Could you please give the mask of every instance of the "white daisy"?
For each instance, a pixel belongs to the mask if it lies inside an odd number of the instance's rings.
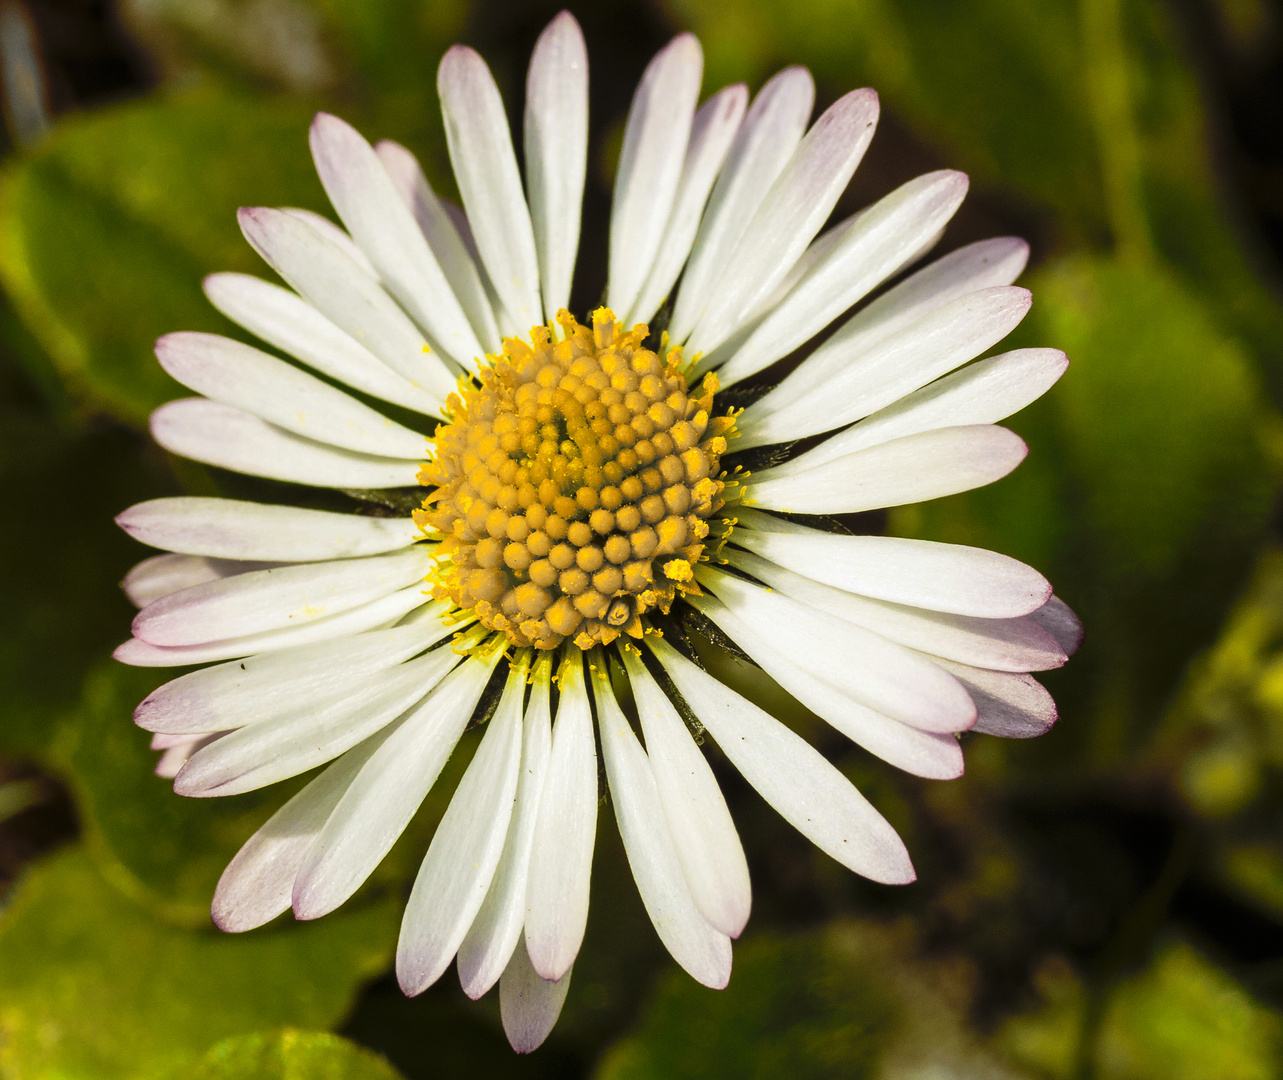
[[[913,774],[945,780],[963,772],[959,731],[1035,736],[1055,721],[1054,703],[1028,672],[1060,666],[1079,639],[1077,622],[1036,570],[983,549],[819,529],[789,516],[851,513],[934,498],[996,481],[1024,458],[1023,441],[995,423],[1043,394],[1067,366],[1060,351],[1028,348],[972,362],[1010,332],[1029,308],[1029,293],[1011,285],[1025,264],[1026,244],[1008,237],[971,245],[927,265],[865,305],[860,301],[931,248],[964,196],[967,178],[949,170],[922,176],[821,234],[875,130],[879,100],[869,89],[846,94],[808,128],[814,85],[804,68],[783,70],[755,98],[733,85],[696,107],[703,65],[698,41],[681,34],[652,60],[632,101],[615,185],[606,302],[583,327],[567,313],[587,158],[587,58],[578,24],[564,12],[542,34],[530,64],[524,122],[524,184],[497,88],[478,54],[457,46],[442,59],[438,85],[462,210],[438,199],[404,147],[368,143],[341,119],[319,114],[310,133],[317,169],[344,229],[303,210],[243,209],[243,233],[289,288],[241,274],[214,274],[204,285],[215,307],[297,364],[214,334],[172,333],[156,346],[164,369],[200,395],[161,406],[151,420],[156,441],[175,454],[256,476],[332,489],[402,489],[415,512],[397,518],[185,496],[135,505],[118,520],[137,539],[168,552],[139,564],[125,583],[141,610],[117,658],[135,665],[208,665],[161,687],[136,710],[181,795],[240,793],[325,766],[241,848],[218,884],[212,915],[224,930],[245,931],[285,912],[316,919],[349,899],[394,844],[494,688],[498,703],[424,858],[404,913],[396,970],[407,994],[422,992],[456,959],[464,989],[475,998],[499,981],[505,1028],[517,1050],[533,1050],[555,1022],[584,933],[598,802],[598,740],[613,809],[642,899],[666,948],[702,984],[723,987],[751,905],[748,871],[734,825],[691,727],[697,724],[770,804],[833,859],[878,882],[913,881],[910,857],[893,829],[831,764],[796,734],[700,668],[684,629],[715,626],[800,702],[870,752]],[[772,388],[722,392],[769,369],[855,307],[854,313]],[[386,402],[440,423],[428,439],[366,402]],[[770,467],[746,473],[742,451],[774,446]],[[661,341],[646,328],[672,296]],[[636,725],[615,695],[629,683]]]

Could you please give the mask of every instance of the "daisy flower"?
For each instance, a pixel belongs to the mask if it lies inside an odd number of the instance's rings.
[[[782,70],[754,98],[739,84],[698,103],[703,58],[695,37],[680,34],[650,62],[632,101],[615,181],[605,302],[582,323],[568,312],[587,156],[587,55],[577,22],[563,12],[542,33],[529,66],[523,127],[524,181],[498,90],[482,58],[461,46],[444,55],[437,82],[461,209],[437,197],[409,151],[388,141],[373,147],[343,120],[321,113],[311,128],[312,155],[342,227],[306,210],[254,208],[239,212],[244,235],[287,287],[244,274],[213,274],[204,287],[214,306],[281,356],[218,335],[175,332],[156,345],[162,367],[198,395],[161,406],[152,417],[154,439],[172,453],[244,474],[365,496],[351,513],[205,497],[162,498],[126,510],[118,521],[136,539],[169,552],[141,562],[124,584],[140,611],[117,659],[140,666],[204,666],[161,687],[136,710],[179,794],[204,798],[248,791],[315,769],[317,774],[251,837],[224,872],[212,904],[217,926],[243,932],[287,911],[308,920],[335,910],[362,885],[410,821],[467,729],[481,725],[481,738],[428,848],[405,908],[395,966],[404,991],[419,994],[455,960],[464,990],[476,998],[498,983],[505,1028],[516,1050],[536,1048],[558,1017],[586,924],[601,761],[613,811],[642,900],[667,951],[701,984],[724,987],[751,902],[742,844],[696,735],[708,738],[779,813],[833,859],[879,883],[915,879],[903,841],[841,773],[800,736],[703,669],[691,641],[728,640],[806,707],[873,755],[918,776],[946,779],[962,774],[961,731],[1027,738],[1051,726],[1056,707],[1029,673],[1062,665],[1080,637],[1076,620],[1036,570],[984,549],[844,531],[829,517],[935,498],[993,482],[1017,466],[1027,448],[997,422],[1047,391],[1067,366],[1062,352],[1028,348],[978,359],[1020,323],[1031,297],[1012,283],[1027,261],[1025,243],[1008,237],[966,246],[903,276],[935,243],[966,193],[966,176],[946,170],[918,178],[822,232],[875,131],[879,100],[870,89],[847,93],[811,124],[814,84],[804,68]],[[826,332],[799,365],[780,363]]]

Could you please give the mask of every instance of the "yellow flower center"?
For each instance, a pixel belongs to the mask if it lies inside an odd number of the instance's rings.
[[[702,557],[708,517],[722,505],[723,482],[717,478],[731,417],[709,419],[717,379],[707,375],[698,394],[687,386],[678,348],[662,357],[641,345],[649,330],[641,324],[624,333],[608,309],[595,311],[591,330],[563,311],[556,316],[564,337],[554,343],[548,326],[533,327],[529,342],[512,338],[479,374],[480,387],[467,375],[448,402],[451,420],[434,433],[435,460],[424,466],[419,480],[435,488],[415,516],[425,531],[441,539],[433,593],[474,611],[481,624],[503,633],[514,645],[551,649],[571,638],[581,649],[613,641],[621,633],[641,637],[644,613],[653,608],[667,612],[678,590],[695,589],[692,567]]]

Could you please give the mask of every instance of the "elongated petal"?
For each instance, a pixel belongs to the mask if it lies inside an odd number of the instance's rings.
[[[696,37],[684,33],[675,38],[651,60],[635,92],[626,125],[613,194],[609,244],[607,306],[620,314],[631,311],[654,263],[676,196],[702,76],[704,57]]]
[[[968,665],[942,661],[943,665],[966,687],[976,703],[978,714],[975,731],[1007,738],[1029,738],[1042,735],[1055,724],[1058,714],[1054,701],[1044,687],[1028,674],[993,671]]]
[[[292,900],[297,917],[307,919],[319,917],[338,907],[362,884],[395,843],[437,779],[473,713],[494,663],[470,660],[453,669],[422,702],[412,709],[361,769],[310,848],[296,878]]]
[[[769,80],[754,100],[733,143],[702,218],[681,283],[669,332],[675,342],[685,341],[703,313],[714,285],[728,266],[731,251],[740,238],[744,225],[752,218],[771,187],[792,156],[805,131],[814,102],[814,84],[809,72],[803,67],[788,67]]]
[[[930,610],[987,618],[1010,618],[1026,615],[1042,606],[1051,595],[1051,586],[1039,572],[1007,556],[979,548],[896,537],[835,535],[751,511],[738,513],[744,528],[734,532],[735,542],[799,574],[853,593]]]
[[[545,319],[552,323],[558,310],[567,308],[580,234],[581,211],[586,172],[588,135],[588,57],[580,26],[568,11],[563,11],[548,24],[535,45],[527,76],[524,121],[524,154],[531,221],[538,255]]]
[[[720,990],[729,982],[732,956],[729,937],[712,927],[701,914],[689,891],[664,813],[659,793],[646,755],[616,701],[605,671],[594,670],[594,692],[605,767],[616,818],[632,872],[645,907],[661,940],[678,964],[701,984]]]
[[[238,216],[242,231],[256,251],[310,304],[404,378],[443,401],[454,388],[454,378],[441,360],[428,354],[424,336],[387,293],[337,245],[300,220],[281,211],[261,207],[240,209]]]
[[[443,399],[423,388],[412,384],[292,291],[250,275],[235,273],[218,273],[207,276],[202,284],[207,297],[218,310],[254,335],[323,374],[374,397],[426,414],[438,415]]]
[[[133,666],[152,667],[181,666],[227,660],[334,639],[384,626],[428,603],[421,582],[380,599],[327,618],[262,633],[190,646],[157,646],[134,637],[118,647],[112,655],[116,660]]]
[[[991,425],[943,428],[910,435],[806,468],[794,467],[792,462],[756,474],[746,488],[746,500],[750,505],[789,512],[823,514],[856,512],[925,501],[984,486],[1009,474],[1027,455],[1027,445],[1009,429]]]
[[[375,672],[396,666],[454,632],[458,625],[442,623],[439,616],[448,610],[448,601],[435,603],[436,616],[407,625],[274,652],[209,667],[180,677],[155,690],[135,709],[134,720],[139,726],[155,732],[192,733],[229,730],[253,724],[306,705],[320,704]]]
[[[463,46],[454,46],[444,55],[439,68],[437,81],[451,162],[480,256],[507,312],[528,328],[542,321],[538,266],[534,237],[501,96],[487,67],[477,52]]]
[[[202,398],[189,398],[168,402],[151,413],[150,428],[154,439],[165,449],[180,456],[250,475],[321,487],[348,488],[376,488],[416,486],[420,461],[382,457],[345,450],[295,435],[236,408]]]
[[[1042,607],[1031,613],[1030,619],[1054,636],[1066,653],[1072,655],[1081,645],[1084,635],[1083,625],[1074,612],[1059,597],[1051,596]]]
[[[379,554],[407,547],[423,535],[411,518],[378,518],[211,497],[183,496],[157,499],[137,504],[117,516],[116,523],[141,543],[175,552],[225,559],[277,562],[305,562]]]
[[[516,797],[521,757],[525,671],[513,670],[499,706],[433,838],[416,878],[404,914],[397,950],[396,971],[401,988],[409,995],[420,993],[439,978],[454,957],[485,898],[501,856]]]
[[[404,202],[409,208],[432,252],[470,322],[478,340],[487,353],[498,352],[501,342],[494,311],[487,294],[481,271],[441,201],[432,190],[418,161],[408,149],[389,139],[376,144],[375,151]]]
[[[723,386],[729,386],[761,370],[803,344],[889,277],[941,230],[960,205],[967,191],[967,176],[950,170],[927,174],[905,184],[859,215],[813,264],[779,304],[766,317],[718,374]]]
[[[835,344],[829,340],[773,390],[746,409],[736,426],[741,433],[736,449],[797,439],[845,425],[875,412],[979,355],[1005,337],[1023,319],[1032,301],[1027,289],[1000,287],[975,292],[935,309],[908,326],[873,343]]]
[[[516,1053],[530,1053],[542,1044],[559,1017],[570,983],[569,971],[557,983],[544,980],[534,969],[524,948],[519,947],[514,952],[500,981],[500,1008],[505,1034]]]
[[[878,95],[868,89],[849,92],[826,111],[807,134],[743,231],[687,345],[691,353],[711,351],[760,310],[824,224],[871,141],[878,115]]]
[[[197,644],[302,624],[356,607],[398,590],[425,576],[431,564],[432,547],[420,546],[387,555],[259,570],[196,586],[168,596],[143,609],[134,620],[134,634],[153,644],[168,646]]]
[[[840,864],[873,880],[893,884],[912,882],[915,876],[907,850],[893,828],[834,766],[791,730],[680,655],[662,639],[650,636],[646,641],[697,716],[741,775],[792,825]]]
[[[1067,369],[1069,359],[1057,349],[1019,349],[975,362],[926,386],[829,439],[790,462],[798,468],[809,467],[904,436],[941,428],[995,423],[1020,410],[1046,392]]]
[[[248,564],[185,554],[166,554],[145,559],[132,568],[120,584],[131,602],[141,609],[168,595],[196,585],[214,581],[250,570],[264,568],[258,564]]]
[[[598,813],[598,767],[591,709],[584,683],[582,662],[577,656],[564,665],[560,678],[560,697],[549,760],[533,842],[526,897],[525,938],[534,969],[545,979],[560,980],[571,968],[582,942],[588,914],[590,876]]]
[[[379,280],[378,271],[363,250],[344,229],[322,215],[306,209],[291,207],[281,207],[281,211],[308,224],[317,232],[340,247],[348,256],[374,279]]]
[[[751,889],[747,865],[736,829],[711,769],[670,701],[634,653],[623,653],[642,726],[647,755],[674,845],[692,896],[701,913],[714,928],[731,937],[738,937],[748,919],[751,907]]]
[[[694,115],[681,178],[655,260],[632,310],[622,320],[625,325],[641,322],[649,322],[674,285],[688,256],[710,190],[744,115],[748,97],[747,88],[739,84],[724,89],[704,104]]]
[[[479,998],[499,980],[519,944],[525,915],[529,865],[543,784],[546,775],[551,745],[549,660],[534,675],[530,700],[526,707],[520,770],[516,800],[502,855],[485,899],[459,949],[457,962],[462,988],[471,998]]]

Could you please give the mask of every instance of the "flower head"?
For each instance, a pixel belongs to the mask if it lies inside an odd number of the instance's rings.
[[[1078,623],[1038,572],[1002,555],[968,547],[839,532],[796,516],[842,514],[936,498],[997,480],[1024,458],[1023,442],[994,423],[1039,397],[1065,370],[1063,353],[1031,348],[978,359],[1021,321],[1030,296],[1013,285],[1028,249],[1010,237],[960,248],[863,301],[932,248],[967,190],[960,173],[928,173],[821,233],[873,134],[878,98],[866,89],[843,96],[808,129],[814,86],[803,68],[783,70],[753,99],[733,85],[696,107],[703,66],[698,42],[681,34],[652,60],[632,101],[615,185],[606,304],[579,321],[568,312],[587,146],[587,57],[576,21],[564,12],[543,32],[531,62],[524,121],[524,185],[498,92],[480,56],[457,46],[442,59],[438,85],[462,210],[438,199],[409,151],[388,142],[373,148],[343,120],[319,114],[310,133],[316,166],[343,227],[301,210],[242,209],[243,233],[289,288],[240,274],[213,274],[205,290],[218,309],[293,362],[215,334],[172,333],[157,344],[161,365],[199,395],[157,409],[152,433],[171,452],[253,476],[372,495],[353,513],[192,496],[141,503],[118,519],[134,537],[170,553],[141,562],[124,584],[141,609],[118,659],[136,665],[208,665],[162,686],[136,710],[181,795],[242,793],[323,766],[245,845],[221,877],[212,912],[224,930],[249,930],[292,908],[299,919],[323,916],[354,894],[403,831],[471,723],[484,720],[483,735],[427,851],[404,913],[396,970],[407,993],[422,992],[454,961],[469,995],[499,983],[505,1026],[516,1049],[533,1050],[556,1021],[585,928],[598,803],[598,740],[616,820],[642,899],[666,948],[701,983],[723,987],[751,905],[748,872],[736,830],[691,724],[790,822],[842,865],[883,883],[914,880],[908,852],[892,828],[832,765],[787,727],[704,670],[691,641],[720,632],[805,706],[874,755],[922,777],[959,776],[962,730],[1026,738],[1050,727],[1056,708],[1029,672],[1060,666],[1079,641]],[[842,317],[837,329],[782,378],[773,367]],[[372,401],[424,419],[403,425]]]

